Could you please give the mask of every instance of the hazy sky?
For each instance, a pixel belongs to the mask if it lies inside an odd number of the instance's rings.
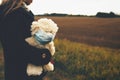
[[[51,13],[60,13],[75,14],[90,15],[94,15],[98,12],[111,12],[111,11],[117,14],[120,14],[120,0],[33,0],[33,2],[30,6],[31,11],[32,10],[34,14],[38,14]]]
[[[31,10],[32,8],[33,13],[37,14],[52,13],[62,13],[73,14],[77,14],[90,15],[94,15],[98,12],[100,11],[101,12],[108,12],[113,11],[115,13],[120,14],[120,0],[33,0],[33,2],[30,6]]]

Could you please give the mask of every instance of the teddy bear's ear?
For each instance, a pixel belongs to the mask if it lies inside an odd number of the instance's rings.
[[[30,30],[32,31],[31,35],[34,35],[39,29],[39,27],[35,27]]]
[[[37,21],[33,21],[31,27],[31,31],[35,30],[34,29],[34,28],[39,27],[39,23]]]

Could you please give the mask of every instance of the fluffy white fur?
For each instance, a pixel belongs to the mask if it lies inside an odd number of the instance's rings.
[[[42,18],[37,21],[33,21],[32,25],[31,26],[31,34],[32,36],[25,39],[25,41],[29,43],[31,45],[38,48],[47,48],[50,52],[52,56],[54,55],[55,51],[55,49],[54,42],[52,41],[47,44],[43,45],[38,43],[34,38],[33,35],[40,29],[44,30],[45,32],[50,33],[54,35],[57,33],[58,29],[57,24],[53,21],[50,19],[44,18]],[[29,76],[32,75],[40,75],[44,68],[45,71],[53,71],[54,70],[54,66],[50,61],[48,64],[43,66],[44,67],[40,66],[36,66],[32,64],[28,64],[27,69],[27,73]]]

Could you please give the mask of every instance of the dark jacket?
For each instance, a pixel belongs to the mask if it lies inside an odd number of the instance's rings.
[[[4,53],[5,72],[5,80],[27,80],[28,77],[26,73],[26,67],[28,63],[31,63],[36,65],[40,65],[47,64],[50,60],[51,56],[49,50],[45,49],[40,49],[33,47],[29,45],[25,42],[25,38],[29,37],[31,36],[30,27],[31,24],[34,19],[34,17],[32,13],[25,10],[24,8],[20,7],[4,17],[3,18],[2,12],[2,8],[0,8],[0,39],[3,47]],[[43,59],[42,56],[42,54],[46,54],[47,55],[46,58]]]

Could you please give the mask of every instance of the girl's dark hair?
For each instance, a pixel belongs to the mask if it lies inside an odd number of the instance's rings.
[[[3,0],[2,4],[0,5],[3,6],[4,6],[4,11],[3,9],[4,15],[6,15],[18,8],[22,5],[24,0]]]

